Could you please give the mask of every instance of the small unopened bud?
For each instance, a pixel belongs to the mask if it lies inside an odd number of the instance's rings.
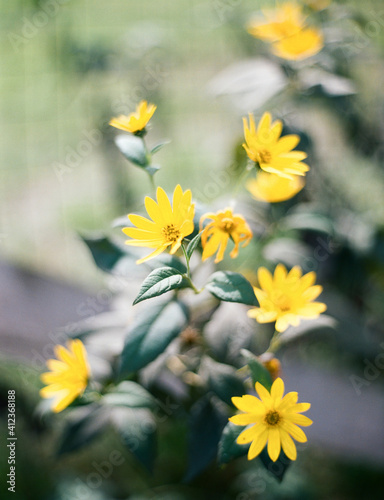
[[[270,374],[273,382],[275,380],[281,376],[281,364],[279,360],[273,356],[274,355],[270,353],[266,353],[259,357],[260,361]]]

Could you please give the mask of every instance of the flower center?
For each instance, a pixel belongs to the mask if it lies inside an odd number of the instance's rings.
[[[220,229],[227,233],[231,233],[233,230],[235,225],[232,219],[230,218],[223,218],[220,223]]]
[[[180,231],[172,224],[170,224],[163,228],[162,229],[163,235],[167,242],[175,242],[179,239],[180,235]]]
[[[263,149],[265,150],[260,150],[258,153],[260,163],[268,163],[271,161],[272,157],[272,156],[269,150]]]
[[[280,310],[284,312],[290,310],[291,308],[291,301],[289,297],[283,293],[279,291],[273,293],[271,298],[273,302]]]
[[[266,424],[270,426],[274,426],[278,424],[281,419],[280,415],[277,411],[271,410],[265,416],[264,420]]]

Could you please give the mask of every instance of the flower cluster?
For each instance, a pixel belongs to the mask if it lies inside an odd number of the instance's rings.
[[[248,30],[251,35],[264,41],[271,43],[272,52],[279,57],[288,60],[303,60],[320,52],[324,45],[323,36],[320,30],[307,24],[306,17],[303,12],[301,6],[292,2],[286,2],[273,9],[266,9],[264,12],[264,19],[256,19],[249,24]]]

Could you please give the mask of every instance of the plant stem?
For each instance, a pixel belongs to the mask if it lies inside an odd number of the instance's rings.
[[[275,331],[272,337],[268,348],[266,351],[266,353],[272,353],[274,354],[279,347],[280,343],[279,341],[280,333],[280,332]]]
[[[184,244],[182,244],[181,247],[183,251],[186,260],[187,270],[187,274],[183,274],[183,277],[188,281],[190,286],[196,294],[200,294],[203,289],[203,288],[199,290],[194,284],[191,278],[190,264],[190,260],[187,254]]]

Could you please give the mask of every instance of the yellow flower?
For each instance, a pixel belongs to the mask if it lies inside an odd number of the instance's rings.
[[[136,111],[127,116],[121,115],[116,118],[112,118],[109,123],[113,127],[129,132],[133,134],[137,134],[143,131],[156,110],[156,106],[152,104],[148,105],[147,101],[142,101],[137,105]]]
[[[298,32],[304,27],[306,18],[303,14],[300,6],[294,3],[286,2],[275,9],[266,9],[263,11],[266,21],[262,20],[256,20],[250,23],[248,27],[248,32],[253,36],[262,40],[270,42],[274,42],[283,38],[291,36]]]
[[[192,202],[192,192],[188,189],[183,193],[181,186],[177,185],[173,194],[173,202],[172,206],[166,194],[162,188],[157,187],[157,203],[148,196],[145,199],[145,206],[151,220],[145,218],[139,215],[129,214],[128,218],[136,227],[127,227],[123,229],[124,233],[134,239],[125,241],[127,245],[151,248],[156,249],[151,254],[137,261],[138,265],[160,254],[169,246],[171,246],[170,254],[174,254],[179,248],[184,238],[192,233],[194,229],[194,222],[193,222],[195,206]]]
[[[314,319],[326,310],[326,304],[318,302],[312,302],[322,293],[322,287],[318,285],[313,286],[316,279],[316,272],[310,272],[302,276],[301,268],[295,265],[288,274],[284,265],[278,263],[273,275],[264,267],[258,268],[258,280],[261,288],[254,287],[255,294],[259,303],[260,307],[248,311],[248,316],[254,318],[260,323],[276,322],[275,328],[279,332],[285,331],[289,325],[298,326],[301,318]]]
[[[301,161],[308,156],[304,152],[295,150],[291,151],[296,147],[300,140],[298,135],[292,134],[281,137],[282,127],[282,123],[279,119],[272,123],[272,118],[270,112],[265,112],[260,121],[256,130],[253,114],[249,113],[249,125],[247,119],[243,118],[245,142],[243,146],[246,151],[248,156],[252,161],[257,162],[262,170],[293,180],[295,175],[304,176],[309,169],[308,165]]]
[[[53,398],[53,403],[52,410],[55,412],[60,412],[68,406],[79,396],[83,393],[87,385],[90,374],[90,370],[88,364],[86,351],[83,344],[79,339],[74,340],[69,340],[67,344],[68,350],[59,344],[55,348],[55,354],[58,359],[48,359],[47,366],[50,371],[42,374],[41,379],[46,386],[39,391],[42,398]]]
[[[218,251],[214,262],[217,263],[223,260],[225,250],[227,246],[230,237],[236,245],[230,254],[230,258],[236,258],[239,251],[239,244],[244,241],[243,248],[252,240],[252,232],[249,227],[244,218],[238,214],[233,214],[232,208],[227,208],[216,213],[208,213],[202,216],[200,220],[200,227],[203,227],[203,222],[207,219],[213,219],[203,230],[201,240],[203,248],[202,260],[204,261]]]
[[[253,197],[260,201],[272,203],[281,202],[290,199],[303,189],[305,183],[302,177],[295,176],[291,179],[289,179],[262,171],[259,171],[257,175],[256,179],[251,179],[247,181],[246,186]]]
[[[300,6],[294,3],[287,2],[272,10],[266,10],[264,13],[266,20],[252,22],[248,28],[249,33],[253,36],[262,40],[272,43],[272,51],[279,57],[290,60],[303,60],[319,52],[324,47],[323,36],[320,30],[310,27],[306,23],[306,16],[303,14]]]
[[[273,383],[270,393],[263,385],[257,382],[255,386],[258,396],[247,395],[240,397],[232,397],[232,403],[243,412],[228,419],[236,425],[253,425],[241,433],[236,440],[238,444],[251,444],[247,454],[250,461],[260,454],[268,442],[267,452],[274,463],[278,458],[282,448],[287,457],[291,460],[296,460],[297,456],[296,446],[292,438],[299,442],[307,442],[306,434],[298,426],[310,426],[313,422],[307,417],[300,414],[310,408],[310,403],[297,403],[298,397],[297,392],[289,392],[283,398],[284,390],[284,384],[281,378],[277,378]]]
[[[318,29],[309,27],[300,31],[289,37],[284,38],[272,44],[272,52],[279,57],[288,60],[302,60],[318,53],[323,48],[324,44],[323,35]]]

